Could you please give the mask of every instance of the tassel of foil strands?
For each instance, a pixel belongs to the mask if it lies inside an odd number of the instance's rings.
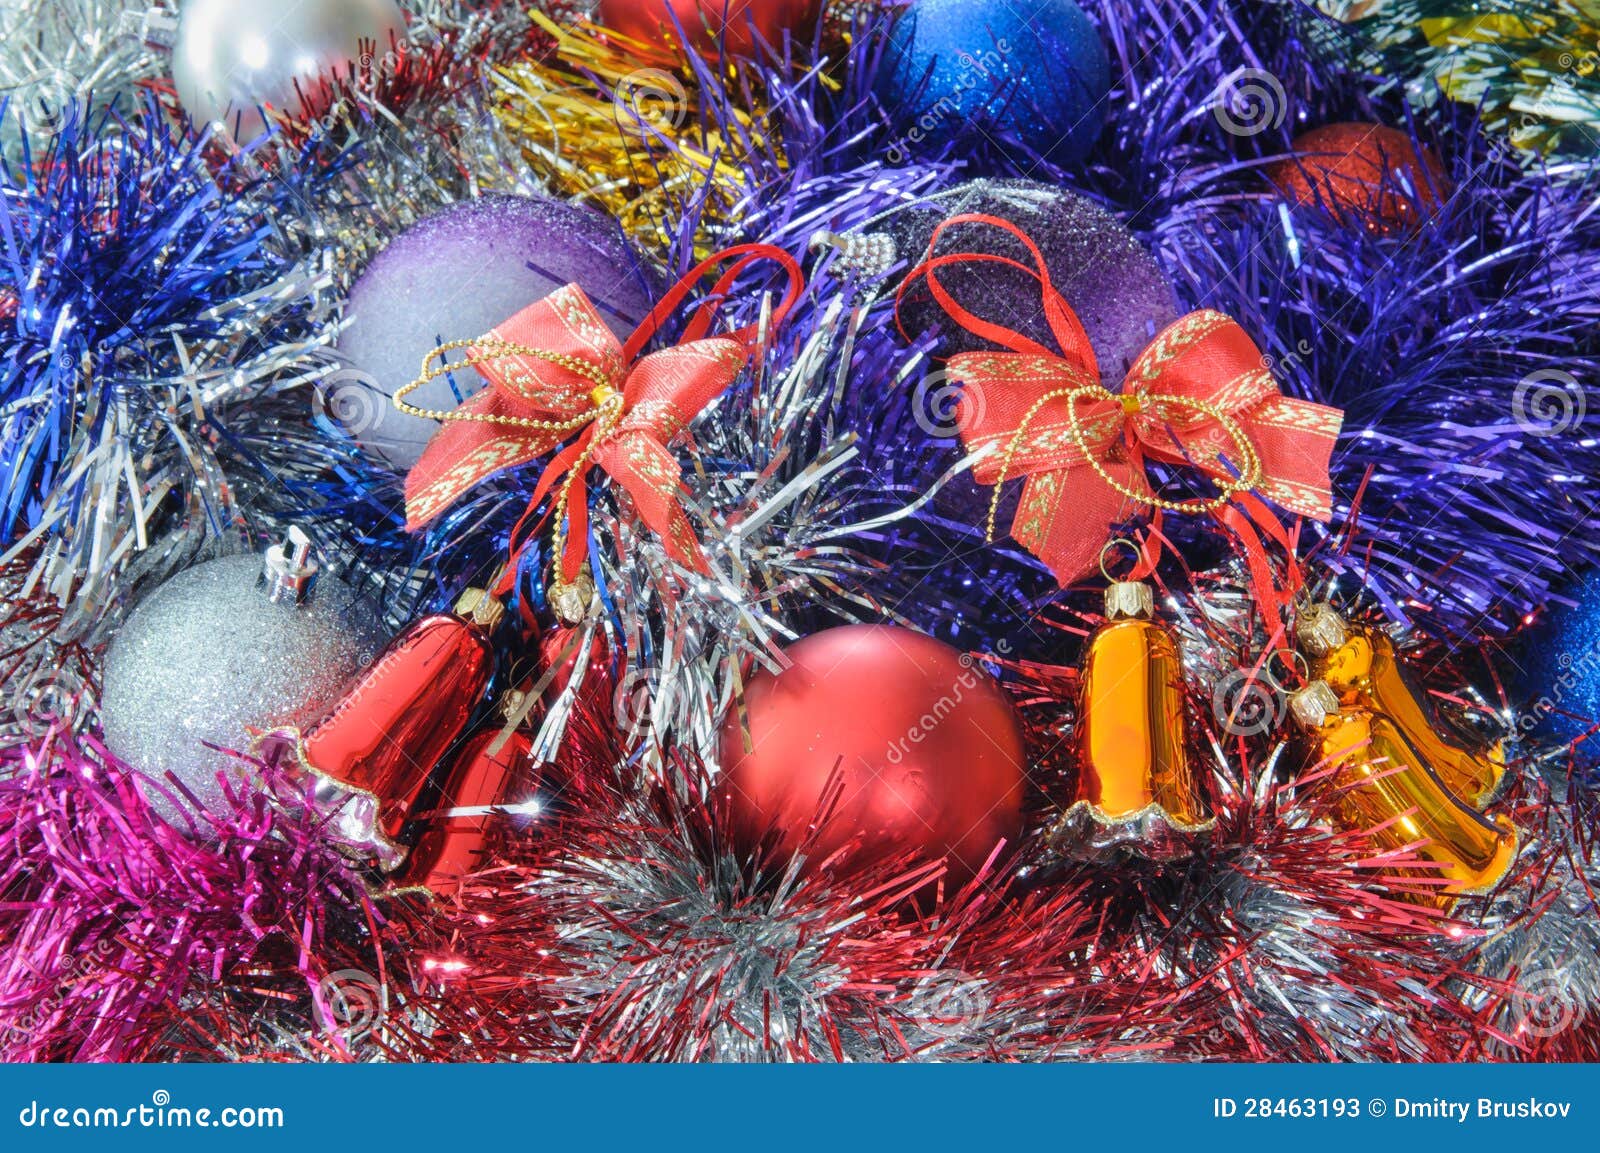
[[[14,335],[0,364],[0,455],[6,480],[0,499],[0,538],[8,542],[7,562],[30,550],[38,556],[38,585],[68,608],[59,629],[67,635],[91,627],[113,598],[142,579],[184,564],[202,547],[228,546],[248,521],[228,477],[236,469],[301,468],[262,442],[263,459],[241,458],[229,433],[232,419],[248,424],[273,412],[272,398],[292,389],[307,397],[318,356],[331,340],[329,253],[296,258],[278,248],[268,217],[294,212],[291,191],[280,184],[249,185],[225,195],[210,168],[203,142],[175,141],[150,104],[111,134],[106,120],[72,120],[53,140],[34,171],[9,169],[1,176],[0,225],[17,241],[0,256],[0,293],[15,299]]]
[[[8,104],[7,115],[0,122],[0,154],[15,164],[24,158],[23,139],[32,139],[34,147],[76,115],[93,114],[117,103],[127,104],[141,86],[160,79],[165,70],[164,48],[169,45],[176,28],[176,5],[159,0],[6,0],[0,39],[0,100]]]
[[[483,75],[491,62],[548,51],[549,41],[519,4],[501,0],[469,5],[461,0],[409,0],[411,13],[404,36],[376,45],[346,69],[320,77],[313,89],[301,90],[301,106],[294,111],[278,111],[271,116],[287,143],[297,148],[313,140],[324,146],[395,134],[417,140],[457,134],[469,124],[452,105],[472,104],[472,95],[483,87]]]
[[[90,647],[59,634],[63,608],[30,583],[35,557],[28,553],[0,566],[0,698],[0,747],[41,738],[57,725],[73,728],[97,723],[98,669]]]
[[[521,150],[530,170],[556,194],[594,203],[616,218],[639,242],[654,248],[671,238],[675,223],[693,211],[700,229],[693,255],[703,257],[717,246],[716,232],[732,223],[735,206],[768,174],[782,169],[784,161],[776,123],[767,103],[775,78],[751,63],[728,64],[726,79],[698,56],[642,43],[583,22],[562,28],[537,13],[534,18],[557,41],[553,53],[504,65],[495,71],[495,116]]]

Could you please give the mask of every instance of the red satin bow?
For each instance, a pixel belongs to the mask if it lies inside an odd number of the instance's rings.
[[[999,218],[969,213],[951,218],[935,229],[925,261],[909,273],[900,291],[924,276],[935,299],[961,325],[1010,351],[963,353],[949,358],[947,374],[962,387],[956,414],[960,438],[968,450],[989,449],[973,466],[974,479],[990,486],[1019,475],[1027,478],[1011,527],[1012,538],[1048,565],[1063,585],[1091,571],[1114,525],[1158,506],[1193,512],[1222,500],[1167,502],[1154,496],[1144,471],[1148,460],[1198,468],[1222,483],[1225,494],[1240,494],[1247,487],[1294,513],[1321,520],[1331,517],[1329,459],[1344,416],[1341,410],[1282,396],[1257,347],[1240,325],[1219,312],[1203,310],[1184,316],[1159,333],[1133,364],[1118,395],[1102,388],[1095,356],[1081,322],[1050,282],[1041,252],[1018,227]],[[1040,282],[1045,316],[1062,352],[1056,354],[1017,332],[982,320],[961,307],[937,279],[937,268],[963,262],[1000,263],[1027,273]],[[960,223],[987,223],[1016,235],[1034,257],[1034,268],[998,254],[966,253],[931,256],[942,230]]]
[[[469,349],[468,360],[489,384],[451,414],[405,479],[408,529],[421,529],[478,482],[501,470],[532,461],[580,432],[544,469],[529,505],[530,511],[564,479],[565,542],[561,577],[573,580],[583,563],[587,541],[587,472],[596,465],[629,494],[638,517],[661,538],[671,558],[704,572],[706,561],[680,502],[681,467],[668,445],[737,376],[753,352],[755,325],[718,337],[705,336],[722,298],[744,267],[760,259],[775,259],[789,275],[788,291],[768,325],[775,330],[804,285],[797,263],[784,251],[767,245],[741,245],[715,255],[692,270],[662,300],[622,346],[581,289],[569,284],[516,314]],[[636,359],[638,352],[709,267],[733,255],[741,258],[716,281],[711,297],[692,318],[679,344]]]

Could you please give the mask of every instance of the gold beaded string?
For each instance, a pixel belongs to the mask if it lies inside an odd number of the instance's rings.
[[[1262,465],[1257,450],[1241,425],[1219,406],[1207,401],[1170,394],[1116,394],[1096,383],[1052,390],[1041,396],[1025,414],[1006,446],[986,517],[986,541],[993,541],[1002,485],[1034,419],[1047,403],[1056,399],[1066,399],[1069,433],[1080,453],[1106,485],[1130,500],[1165,510],[1190,514],[1211,512],[1223,506],[1237,494],[1255,488],[1262,478]],[[1212,478],[1220,490],[1214,497],[1175,501],[1137,491],[1115,479],[1089,448],[1086,433],[1077,411],[1077,402],[1085,397],[1119,404],[1124,414],[1134,416],[1148,407],[1164,404],[1199,412],[1215,420],[1235,442],[1243,462],[1239,477],[1228,479]]]
[[[584,358],[488,337],[447,342],[431,350],[424,358],[417,378],[397,391],[391,399],[398,410],[409,415],[441,421],[474,421],[559,433],[575,431],[596,418],[604,400],[614,392],[603,369]],[[420,387],[454,370],[465,367],[474,368],[509,357],[526,357],[554,363],[582,377],[594,386],[591,396],[596,405],[595,409],[564,421],[554,421],[497,414],[423,409],[407,403],[404,398]],[[470,354],[461,361],[446,364],[442,359],[448,352],[473,347],[486,355]]]

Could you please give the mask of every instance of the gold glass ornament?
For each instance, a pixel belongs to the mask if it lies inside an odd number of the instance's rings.
[[[1301,647],[1314,658],[1313,673],[1328,684],[1343,705],[1357,707],[1388,719],[1402,735],[1422,765],[1432,772],[1446,788],[1479,810],[1493,798],[1505,774],[1505,765],[1499,747],[1476,751],[1465,749],[1441,733],[1438,719],[1421,689],[1413,684],[1391,638],[1380,629],[1347,623],[1330,605],[1316,605],[1300,613],[1295,628]]]
[[[1448,882],[1429,900],[1447,909],[1459,896],[1489,892],[1501,881],[1517,856],[1518,835],[1510,820],[1502,816],[1491,820],[1466,805],[1433,774],[1391,719],[1363,707],[1344,705],[1327,681],[1316,680],[1291,696],[1291,712],[1310,738],[1312,764],[1333,766],[1326,785],[1338,791],[1330,810],[1338,829],[1365,831],[1379,850],[1394,851],[1410,848],[1416,857],[1438,866],[1436,875]],[[1421,870],[1403,876],[1427,876]]]
[[[1176,642],[1169,630],[1153,619],[1152,587],[1142,581],[1113,581],[1106,591],[1106,623],[1090,638],[1084,663],[1076,730],[1077,778],[1073,801],[1052,832],[1052,843],[1071,856],[1093,860],[1123,852],[1162,861],[1187,856],[1196,837],[1207,833],[1215,824],[1187,755],[1183,667]]]

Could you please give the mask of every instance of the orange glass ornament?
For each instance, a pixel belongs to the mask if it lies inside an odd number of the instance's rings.
[[[1282,194],[1299,207],[1319,205],[1337,218],[1358,220],[1373,232],[1412,226],[1438,209],[1441,199],[1451,192],[1445,168],[1430,151],[1418,148],[1407,133],[1386,126],[1358,123],[1339,123],[1311,129],[1293,140],[1293,156],[1275,164],[1268,170],[1269,178]]]
[[[1295,628],[1301,647],[1314,658],[1313,675],[1327,682],[1343,705],[1358,707],[1388,719],[1399,730],[1420,761],[1452,792],[1475,808],[1482,808],[1493,798],[1505,775],[1505,765],[1498,746],[1472,752],[1440,733],[1441,723],[1422,690],[1413,684],[1391,638],[1380,629],[1346,623],[1329,605],[1318,605],[1300,614]]]
[[[1361,707],[1342,706],[1333,688],[1319,679],[1291,696],[1292,713],[1311,738],[1313,763],[1334,766],[1329,785],[1338,791],[1331,812],[1339,829],[1367,832],[1376,847],[1384,851],[1410,850],[1420,859],[1432,863],[1447,884],[1428,900],[1446,909],[1460,896],[1489,892],[1502,880],[1517,856],[1518,838],[1514,825],[1503,816],[1492,821],[1464,804],[1429,770],[1401,731],[1388,718]]]
[[[1091,860],[1121,852],[1162,860],[1179,858],[1191,852],[1194,838],[1209,831],[1215,824],[1187,754],[1183,667],[1172,633],[1152,619],[1154,594],[1146,583],[1116,581],[1106,590],[1106,623],[1090,639],[1084,664],[1076,736],[1078,772],[1073,801],[1051,835],[1054,843],[1070,855]]]

